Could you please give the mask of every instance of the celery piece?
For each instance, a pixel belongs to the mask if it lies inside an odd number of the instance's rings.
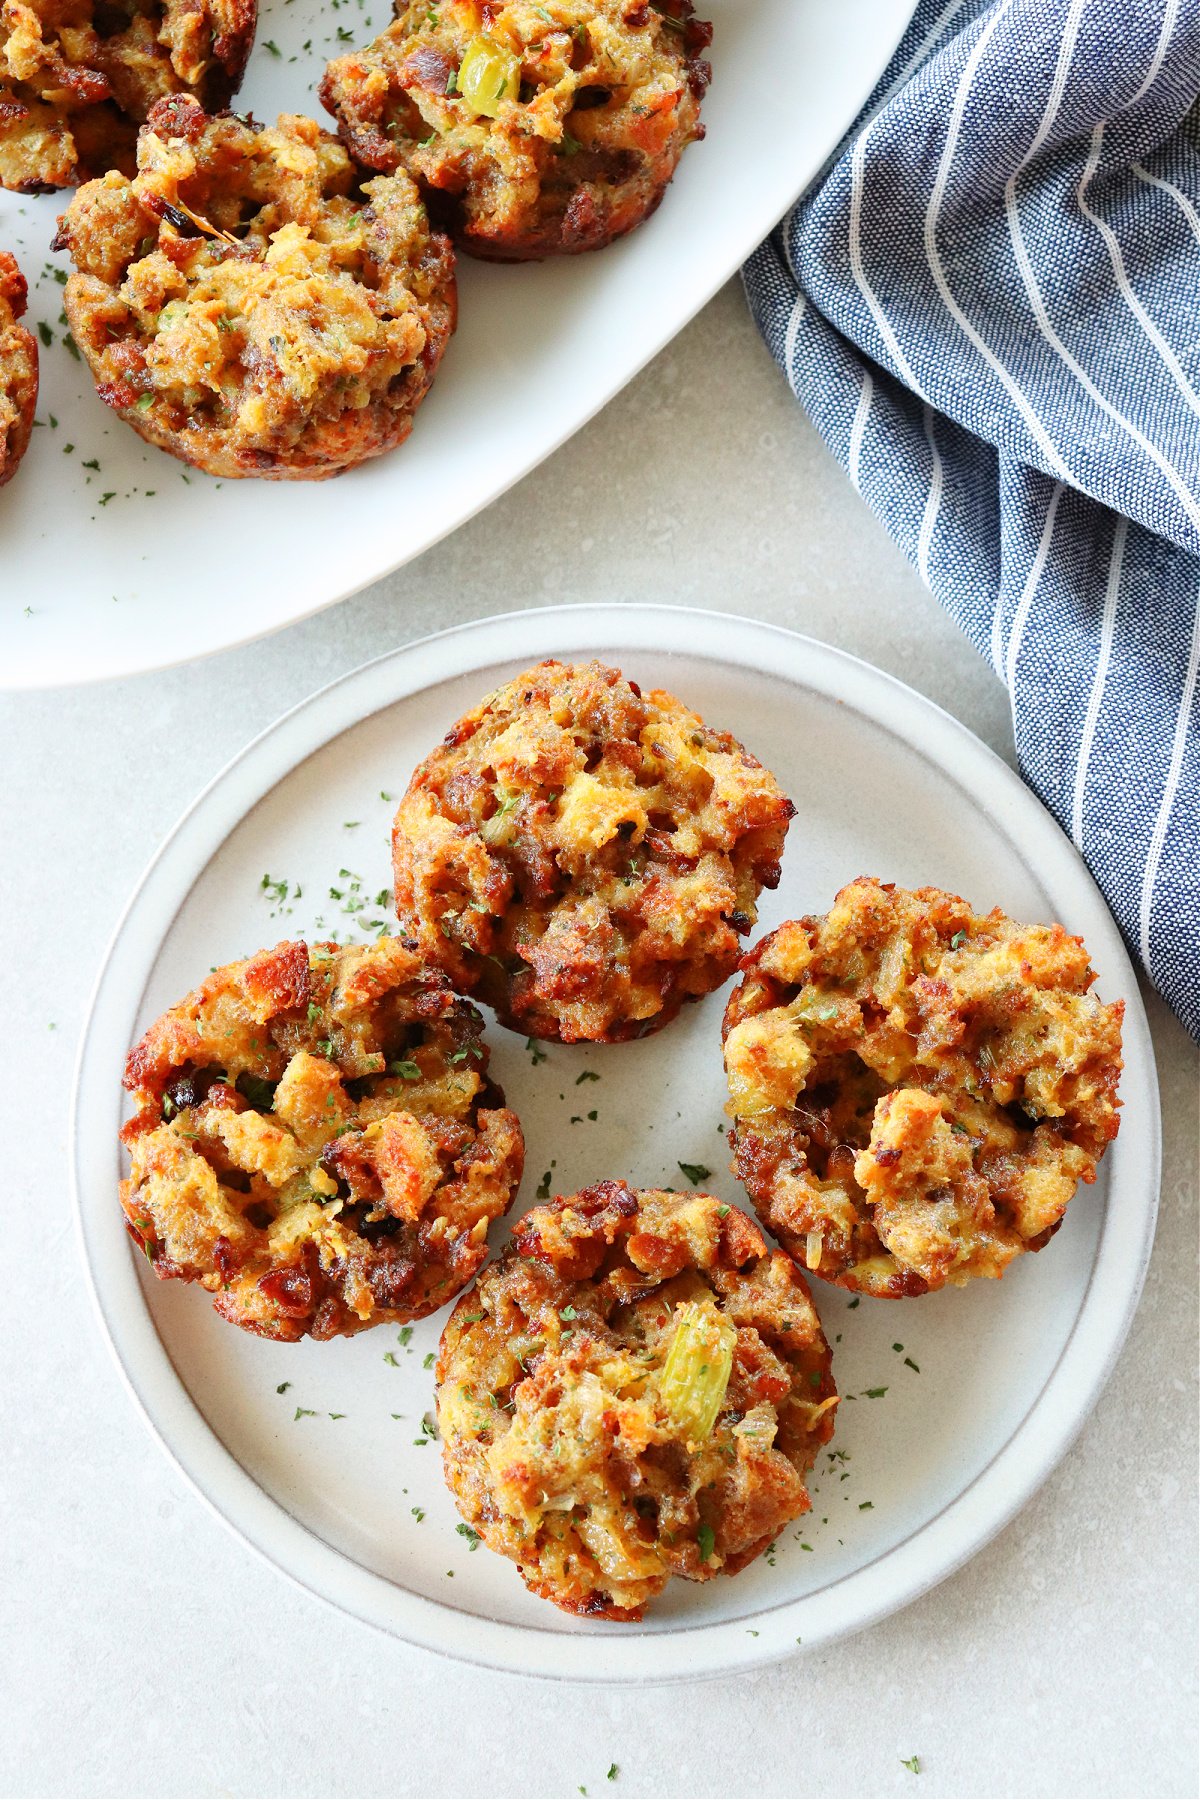
[[[700,1443],[710,1435],[721,1407],[730,1379],[736,1335],[735,1328],[712,1302],[688,1301],[677,1307],[673,1336],[658,1382],[661,1399],[674,1427],[690,1442]]]
[[[517,99],[520,85],[520,63],[517,57],[493,39],[482,35],[474,38],[465,52],[457,77],[457,91],[475,114],[497,117],[504,101]]]

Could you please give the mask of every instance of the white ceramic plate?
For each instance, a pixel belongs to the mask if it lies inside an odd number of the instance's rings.
[[[1158,1117],[1152,1053],[1137,988],[1116,929],[1075,851],[1017,778],[957,722],[880,672],[813,641],[729,616],[627,606],[523,613],[472,625],[395,652],[327,688],[257,739],[200,797],[153,861],[113,938],[80,1052],[73,1157],[83,1246],[102,1320],[132,1393],[169,1454],[233,1530],[297,1580],[350,1612],[418,1644],[511,1670],[555,1676],[647,1681],[751,1665],[865,1626],[946,1576],[991,1537],[1044,1480],[1092,1407],[1124,1340],[1150,1250],[1158,1189]],[[390,799],[453,720],[491,688],[546,654],[602,657],[642,682],[668,685],[714,724],[733,730],[774,770],[797,805],[777,894],[765,896],[761,928],[827,905],[838,885],[862,872],[946,886],[1023,918],[1059,919],[1086,936],[1104,997],[1127,1000],[1123,1126],[1096,1186],[1079,1194],[1048,1250],[1022,1259],[1003,1280],[907,1302],[853,1301],[842,1291],[814,1283],[844,1401],[834,1442],[813,1475],[813,1512],[737,1580],[674,1585],[640,1628],[576,1623],[526,1593],[513,1566],[460,1537],[433,1446],[415,1441],[433,1395],[427,1367],[444,1315],[415,1328],[406,1344],[389,1328],[326,1344],[270,1345],[221,1323],[199,1291],[155,1281],[127,1241],[116,1199],[122,1057],[150,1019],[215,965],[291,934],[388,918],[387,907],[352,908],[388,888]],[[491,1025],[495,1071],[524,1123],[529,1154],[517,1211],[527,1207],[545,1170],[563,1193],[610,1174],[644,1185],[684,1185],[680,1162],[707,1165],[712,1191],[739,1202],[719,1127],[725,1095],[719,1044],[722,992],[647,1042],[600,1049],[548,1047],[536,1068],[522,1039]]]
[[[419,553],[496,497],[573,433],[673,336],[744,260],[815,173],[873,87],[913,10],[913,0],[709,0],[700,10],[715,20],[714,81],[705,105],[708,138],[688,151],[662,208],[643,230],[603,253],[515,269],[460,261],[460,328],[407,446],[338,480],[324,483],[215,482],[142,443],[96,396],[86,372],[63,348],[60,314],[67,259],[47,249],[66,196],[27,199],[0,192],[0,246],[15,250],[31,285],[30,323],[53,333],[42,356],[41,428],[17,479],[0,493],[0,687],[44,686],[127,674],[198,657],[267,633],[348,595]],[[263,0],[258,39],[238,105],[265,119],[282,109],[321,112],[313,90],[328,57],[380,30],[390,15],[388,0],[347,0],[334,12],[314,0]]]

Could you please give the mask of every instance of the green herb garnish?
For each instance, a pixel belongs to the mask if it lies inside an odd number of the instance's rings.
[[[250,1103],[256,1111],[269,1111],[273,1103],[276,1084],[267,1079],[244,1071],[237,1079],[236,1088]]]

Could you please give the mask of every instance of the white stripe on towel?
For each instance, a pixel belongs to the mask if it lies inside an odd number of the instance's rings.
[[[800,325],[807,309],[807,297],[801,289],[797,296],[790,313],[784,339],[784,371],[794,391],[796,385],[793,366],[797,337]]]
[[[951,0],[949,4],[939,16],[930,31],[886,90],[871,114],[871,121],[885,108],[888,103],[908,82],[928,56],[952,18],[962,10],[967,0]]]
[[[959,307],[950,290],[936,243],[937,224],[958,142],[963,117],[974,77],[992,36],[1011,7],[1012,0],[1007,0],[993,14],[977,42],[965,66],[951,110],[943,153],[925,217],[924,244],[934,282],[947,310],[1002,384],[1017,407],[1053,471],[1063,479],[1070,479],[1070,472],[1051,440],[1046,429],[1012,376]]]
[[[1141,101],[1153,85],[1161,70],[1178,16],[1179,0],[1167,0],[1160,36],[1148,73],[1136,92],[1121,110],[1125,111]]]
[[[862,444],[874,392],[874,382],[869,370],[864,369],[862,390],[852,423],[848,456],[848,472],[855,489],[861,492],[859,480],[859,466]]]
[[[935,440],[933,411],[927,404],[924,408],[924,426],[932,457],[930,485],[919,535],[917,560],[918,570],[927,586],[931,586],[928,562],[933,535],[940,508],[943,489],[943,462]]]
[[[1088,204],[1086,193],[1098,167],[1104,135],[1104,122],[1099,122],[1093,130],[1089,153],[1078,189],[1078,200],[1082,215],[1098,229],[1106,245],[1120,294],[1161,357],[1191,409],[1200,417],[1200,400],[1188,379],[1173,350],[1153,321],[1136,294],[1128,277],[1119,243],[1113,230]]]
[[[1006,186],[1006,197],[1010,191],[1015,191],[1016,178],[1042,147],[1051,131],[1062,101],[1082,17],[1087,0],[1073,0],[1064,28],[1050,92],[1037,133]]]
[[[1033,601],[1049,558],[1058,510],[1064,491],[1064,484],[1060,482],[1055,484],[1046,512],[1041,539],[1015,611],[1004,670],[1001,670],[997,649],[993,647],[993,660],[997,673],[1001,673],[1010,691],[1010,699],[1015,703],[1014,687],[1017,663],[1026,624]]]
[[[1163,848],[1182,768],[1186,745],[1188,724],[1200,666],[1200,598],[1198,598],[1197,612],[1193,630],[1190,654],[1174,735],[1169,769],[1148,852],[1140,902],[1139,931],[1141,955],[1148,973],[1153,980],[1150,937],[1154,892]]]
[[[1017,261],[1035,319],[1044,337],[1092,400],[1133,438],[1159,470],[1179,500],[1184,512],[1196,530],[1200,532],[1200,508],[1184,480],[1169,461],[1135,424],[1107,399],[1059,337],[1050,321],[1023,238],[1014,198],[1006,191],[1006,211]]]
[[[872,128],[869,124],[856,140],[852,150],[849,225],[849,254],[852,273],[869,309],[899,376],[923,401],[926,397],[867,278],[862,260],[860,230],[865,168],[866,144]]]
[[[1149,172],[1144,166],[1138,163],[1132,163],[1132,171],[1138,179],[1165,192],[1177,202],[1196,239],[1200,243],[1200,215],[1185,194],[1170,182]]]
[[[1120,517],[1115,527],[1102,617],[1097,664],[1082,733],[1076,768],[1072,813],[1072,837],[1077,849],[1082,850],[1084,804],[1091,751],[1103,696],[1114,636],[1116,610],[1119,599],[1123,559],[1129,523],[1128,518]]]

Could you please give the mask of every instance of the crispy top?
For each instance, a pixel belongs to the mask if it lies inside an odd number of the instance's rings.
[[[432,233],[415,187],[405,174],[374,180],[359,194],[350,160],[336,139],[302,116],[282,115],[275,127],[254,127],[229,114],[209,119],[192,101],[176,100],[156,108],[138,141],[138,174],[132,182],[114,172],[80,190],[62,219],[58,246],[70,248],[77,270],[65,288],[67,317],[106,399],[146,437],[215,472],[328,474],[398,442],[406,433],[454,323],[453,255],[444,237]]]
[[[863,877],[842,889],[829,913],[787,923],[743,959],[744,979],[728,1002],[723,1031],[737,1169],[769,1227],[814,1271],[845,1286],[894,1298],[1001,1273],[1016,1254],[1041,1248],[1056,1229],[1078,1182],[1094,1182],[1098,1160],[1117,1130],[1123,1003],[1106,1005],[1088,991],[1094,978],[1083,942],[1057,925],[1020,925],[997,910],[978,916],[963,899],[932,887],[911,891]]]
[[[485,1261],[487,1225],[505,1211],[522,1173],[523,1145],[519,1124],[488,1077],[481,1017],[401,939],[383,938],[366,947],[286,941],[244,962],[226,965],[155,1022],[129,1056],[124,1080],[138,1109],[121,1132],[133,1164],[120,1196],[130,1230],[160,1277],[202,1282],[222,1315],[261,1335],[289,1339],[350,1334],[371,1324],[421,1318],[451,1298]]]
[[[515,1028],[543,1037],[605,1041],[637,1036],[673,1017],[684,1000],[711,992],[733,972],[740,934],[752,928],[760,887],[775,885],[791,807],[770,774],[730,734],[713,729],[666,691],[643,692],[614,668],[547,662],[508,683],[459,721],[416,771],[397,813],[393,837],[398,915],[429,961],[445,969],[460,991],[478,994]]]
[[[136,130],[156,101],[180,92],[196,95],[211,107],[225,104],[239,84],[252,43],[256,19],[256,0],[119,0],[99,6],[92,0],[0,0],[0,185],[28,191],[70,185],[118,165],[130,172]]]
[[[634,1620],[674,1573],[697,1581],[741,1569],[810,1503],[802,1477],[832,1433],[836,1398],[827,1346],[803,1279],[790,1257],[772,1252],[745,1215],[708,1195],[634,1190],[608,1180],[530,1212],[517,1224],[511,1249],[460,1302],[445,1329],[437,1368],[438,1410],[446,1477],[464,1516],[489,1546],[514,1560],[531,1590],[573,1613]]]
[[[628,0],[445,0],[435,8],[413,0],[397,6],[395,22],[368,48],[331,62],[320,92],[357,159],[376,169],[408,168],[427,190],[447,197],[464,246],[485,256],[522,257],[592,249],[636,225],[656,204],[686,144],[704,135],[698,114],[710,67],[700,59],[712,29],[693,17],[690,0],[660,0],[656,7]]]
[[[36,341],[25,327],[18,322],[26,311],[27,285],[13,255],[0,250],[0,487],[12,478],[30,440],[38,388],[38,353]]]

